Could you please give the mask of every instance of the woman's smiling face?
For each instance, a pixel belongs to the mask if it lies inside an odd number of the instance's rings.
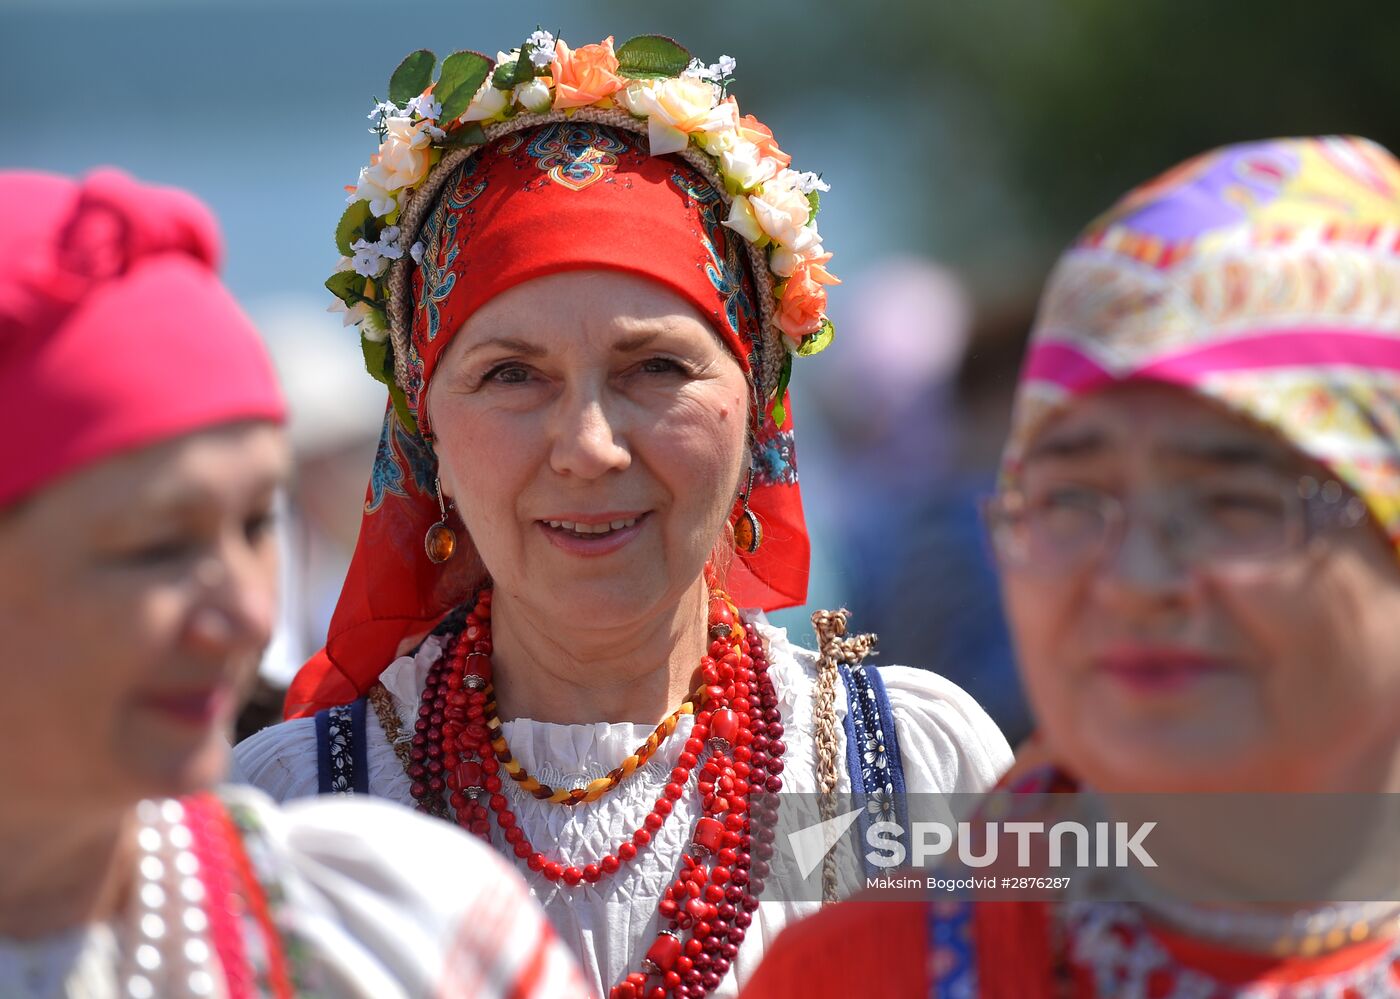
[[[444,492],[451,498],[496,587],[569,627],[602,628],[625,626],[677,600],[697,582],[732,509],[745,461],[750,392],[745,373],[700,312],[682,297],[653,281],[620,272],[583,269],[534,279],[500,294],[471,316],[440,360],[427,397]]]

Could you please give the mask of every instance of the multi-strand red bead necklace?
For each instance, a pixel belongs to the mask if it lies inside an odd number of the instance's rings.
[[[703,806],[678,876],[657,905],[664,928],[646,952],[641,968],[610,989],[610,999],[698,999],[717,988],[737,955],[768,875],[776,808],[772,795],[782,788],[783,730],[764,643],[743,622],[728,595],[713,590],[709,607],[709,648],[699,664],[700,681],[692,698],[678,713],[692,708],[696,720],[667,785],[640,827],[608,854],[581,867],[547,857],[530,843],[502,792],[502,761],[511,762],[496,712],[491,681],[491,592],[486,589],[427,676],[409,753],[411,792],[422,811],[434,811],[446,793],[451,818],[489,843],[492,816],[516,856],[549,881],[571,887],[607,879],[649,846],[698,768],[697,789]],[[612,773],[636,770],[631,758]],[[574,807],[583,797],[564,796],[563,805]]]

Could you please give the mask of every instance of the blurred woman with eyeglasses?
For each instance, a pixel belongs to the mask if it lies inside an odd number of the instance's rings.
[[[1061,260],[1045,292],[1022,377],[999,490],[986,509],[1022,674],[1038,725],[1035,744],[1001,786],[1021,791],[1216,793],[1318,793],[1387,796],[1400,789],[1400,162],[1367,140],[1336,137],[1247,143],[1199,156],[1130,194],[1088,228]],[[1225,904],[1186,893],[1185,884],[1220,868],[1221,838],[1177,836],[1175,875],[1126,901],[862,903],[829,911],[780,938],[750,986],[754,996],[880,995],[1046,997],[1400,996],[1400,902],[1381,901],[1395,886],[1372,881],[1362,902],[1261,903],[1277,883],[1248,883],[1250,858],[1224,873],[1240,896]],[[1345,837],[1361,834],[1337,821],[1336,834],[1319,852],[1278,854],[1299,872],[1374,860],[1400,871],[1394,836],[1373,837],[1373,858],[1346,855]],[[1263,856],[1283,842],[1255,819],[1244,844]]]

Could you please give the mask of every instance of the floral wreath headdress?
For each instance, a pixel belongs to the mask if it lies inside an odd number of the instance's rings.
[[[744,237],[758,290],[762,343],[755,372],[756,390],[772,403],[776,423],[783,423],[782,402],[794,355],[815,355],[829,344],[835,331],[826,314],[826,286],[840,282],[826,269],[829,260],[816,225],[821,193],[830,189],[816,174],[795,172],[768,128],[751,116],[741,116],[734,97],[725,93],[736,63],[727,56],[707,67],[669,37],[639,36],[614,49],[612,38],[576,49],[538,29],[518,48],[493,59],[465,50],[446,57],[435,82],[436,55],[420,49],[404,59],[391,76],[387,100],[377,103],[369,116],[382,143],[350,192],[335,238],[343,260],[325,285],[339,300],[331,308],[346,311],[345,325],[358,325],[368,372],[388,387],[401,423],[416,430],[405,392],[411,387],[411,266],[421,261],[424,246],[417,237],[440,189],[454,169],[492,140],[519,130],[566,120],[590,121],[647,135],[651,155],[678,154],[710,181],[729,207],[725,226]]]

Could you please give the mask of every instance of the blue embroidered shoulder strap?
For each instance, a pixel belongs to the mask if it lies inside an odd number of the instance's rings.
[[[345,793],[369,794],[368,779],[366,721],[368,698],[362,697],[351,704],[322,710],[315,715],[318,752],[318,794]],[[472,604],[468,603],[453,610],[430,632],[431,637],[454,634],[462,628],[467,611]],[[408,654],[415,657],[422,647],[421,643]]]
[[[902,829],[908,827],[903,799],[906,790],[900,750],[887,692],[878,670],[863,663],[843,664],[837,668],[846,689],[848,709],[843,723],[847,750],[847,765],[854,797],[865,801],[866,809],[858,819],[861,842],[865,842],[867,828],[875,821],[897,821]],[[881,872],[865,857],[866,874],[872,876]]]
[[[369,794],[368,781],[366,723],[367,698],[360,698],[350,704],[324,709],[315,715],[318,755],[318,794]]]

